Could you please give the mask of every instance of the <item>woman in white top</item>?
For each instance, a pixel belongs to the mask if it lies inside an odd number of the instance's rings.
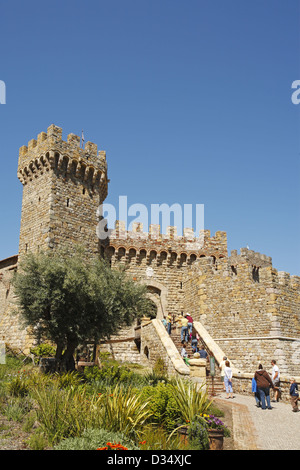
[[[224,382],[227,395],[227,399],[229,398],[233,398],[232,379],[232,370],[231,370],[229,361],[227,361],[225,362],[224,373]]]

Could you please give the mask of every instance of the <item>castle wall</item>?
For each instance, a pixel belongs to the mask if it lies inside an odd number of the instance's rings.
[[[17,314],[16,301],[11,284],[12,277],[17,266],[18,256],[14,256],[8,259],[0,261],[0,341],[3,341],[11,347],[11,348],[28,353],[32,342],[26,330],[22,324],[22,318]]]
[[[124,223],[117,221],[115,230],[110,233],[109,239],[102,242],[104,256],[108,258],[113,268],[120,264],[125,265],[128,275],[133,277],[137,281],[145,283],[148,287],[149,294],[158,307],[158,319],[169,313],[179,315],[184,309],[184,297],[183,282],[186,269],[194,263],[197,258],[211,256],[215,259],[227,256],[227,245],[226,232],[217,232],[215,237],[211,237],[209,231],[201,231],[200,236],[196,238],[192,230],[186,229],[183,236],[177,236],[175,227],[168,227],[167,234],[161,234],[159,225],[151,225],[148,233],[142,231],[142,224],[134,223],[132,232],[126,231]]]
[[[102,352],[109,352],[113,358],[113,359],[121,362],[140,363],[141,361],[140,351],[135,341],[135,330],[136,322],[130,327],[126,327],[119,330],[118,334],[113,336],[110,341],[101,342],[99,350]]]
[[[31,184],[24,185],[23,192],[20,234],[19,249],[19,253],[23,254],[32,251],[43,251],[49,247],[50,237],[50,204],[52,189],[52,181],[47,172],[39,176],[39,178],[34,178],[31,182]]]
[[[268,368],[272,359],[276,359],[281,371],[300,376],[300,317],[299,278],[295,277],[291,279],[284,273],[280,274],[264,259],[259,267],[259,260],[249,262],[243,255],[238,258],[234,256],[227,259],[223,259],[214,264],[208,259],[200,259],[186,275],[184,284],[185,294],[185,308],[191,312],[195,320],[199,320],[219,345],[234,361],[234,365],[245,372],[255,370],[260,361]]]

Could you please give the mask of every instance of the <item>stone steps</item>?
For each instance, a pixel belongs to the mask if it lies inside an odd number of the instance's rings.
[[[221,380],[219,368],[216,368],[216,374],[213,379],[210,373],[210,366],[209,357],[208,355],[206,372],[207,374],[207,379],[208,392],[209,396],[216,396],[220,395],[223,391],[223,384]],[[171,338],[180,354],[182,347],[181,339],[180,328],[173,327],[171,331],[170,339]],[[190,340],[187,344],[186,349],[189,358],[193,358],[193,352]]]

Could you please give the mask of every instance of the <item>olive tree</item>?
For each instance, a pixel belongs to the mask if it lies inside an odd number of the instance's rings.
[[[58,368],[68,370],[74,368],[74,362],[73,358],[75,350],[79,344],[92,339],[97,342],[102,339],[107,339],[121,327],[131,325],[134,319],[148,313],[150,307],[150,302],[146,295],[146,286],[136,282],[127,276],[125,269],[112,269],[106,261],[99,258],[87,261],[80,252],[68,256],[60,253],[47,252],[38,254],[29,254],[24,257],[13,280],[14,289],[18,305],[18,311],[22,316],[26,325],[37,339],[48,339],[56,345],[56,359]]]

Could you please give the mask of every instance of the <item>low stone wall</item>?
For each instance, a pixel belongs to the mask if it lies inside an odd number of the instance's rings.
[[[163,359],[167,373],[171,376],[178,375],[184,377],[188,377],[190,372],[188,366],[185,364],[173,342],[169,336],[165,328],[160,320],[156,319],[142,324],[141,343],[141,363],[144,365],[154,367],[158,359]]]
[[[296,338],[291,338],[276,336],[258,336],[251,338],[242,337],[230,338],[215,338],[215,340],[224,351],[229,351],[235,362],[240,370],[251,373],[256,370],[260,362],[266,370],[272,369],[271,360],[275,359],[282,375],[294,375],[299,376],[300,352],[300,340]]]
[[[229,351],[232,352],[232,344],[226,340],[217,343],[210,335],[201,323],[202,322],[194,322],[195,327],[210,353],[215,357],[217,363],[219,365],[225,355],[230,362],[233,373],[233,388],[235,393],[249,395],[253,395],[252,388],[252,379],[254,376],[256,368],[255,368],[250,372],[246,372],[236,367],[234,361],[231,360],[229,355],[223,351],[231,350]],[[280,377],[281,385],[280,383],[281,393],[281,400],[285,402],[289,402],[290,376],[281,373]],[[279,338],[270,338],[270,344],[272,343],[270,350],[273,350],[275,340],[278,344]],[[300,377],[295,375],[294,377],[297,383],[300,384]],[[263,364],[263,365],[271,376],[271,370],[268,369],[267,364]],[[245,350],[245,358],[249,353],[249,348]],[[270,362],[273,356],[270,356]],[[245,366],[248,364],[245,360]],[[225,349],[221,348],[221,344]],[[257,366],[258,368],[259,361],[258,360]]]
[[[132,327],[124,328],[119,331],[118,335],[114,335],[112,339],[101,343],[99,348],[100,352],[109,352],[115,360],[122,362],[127,362],[140,364],[141,360],[141,355],[137,344],[135,341],[135,328],[133,325]]]

